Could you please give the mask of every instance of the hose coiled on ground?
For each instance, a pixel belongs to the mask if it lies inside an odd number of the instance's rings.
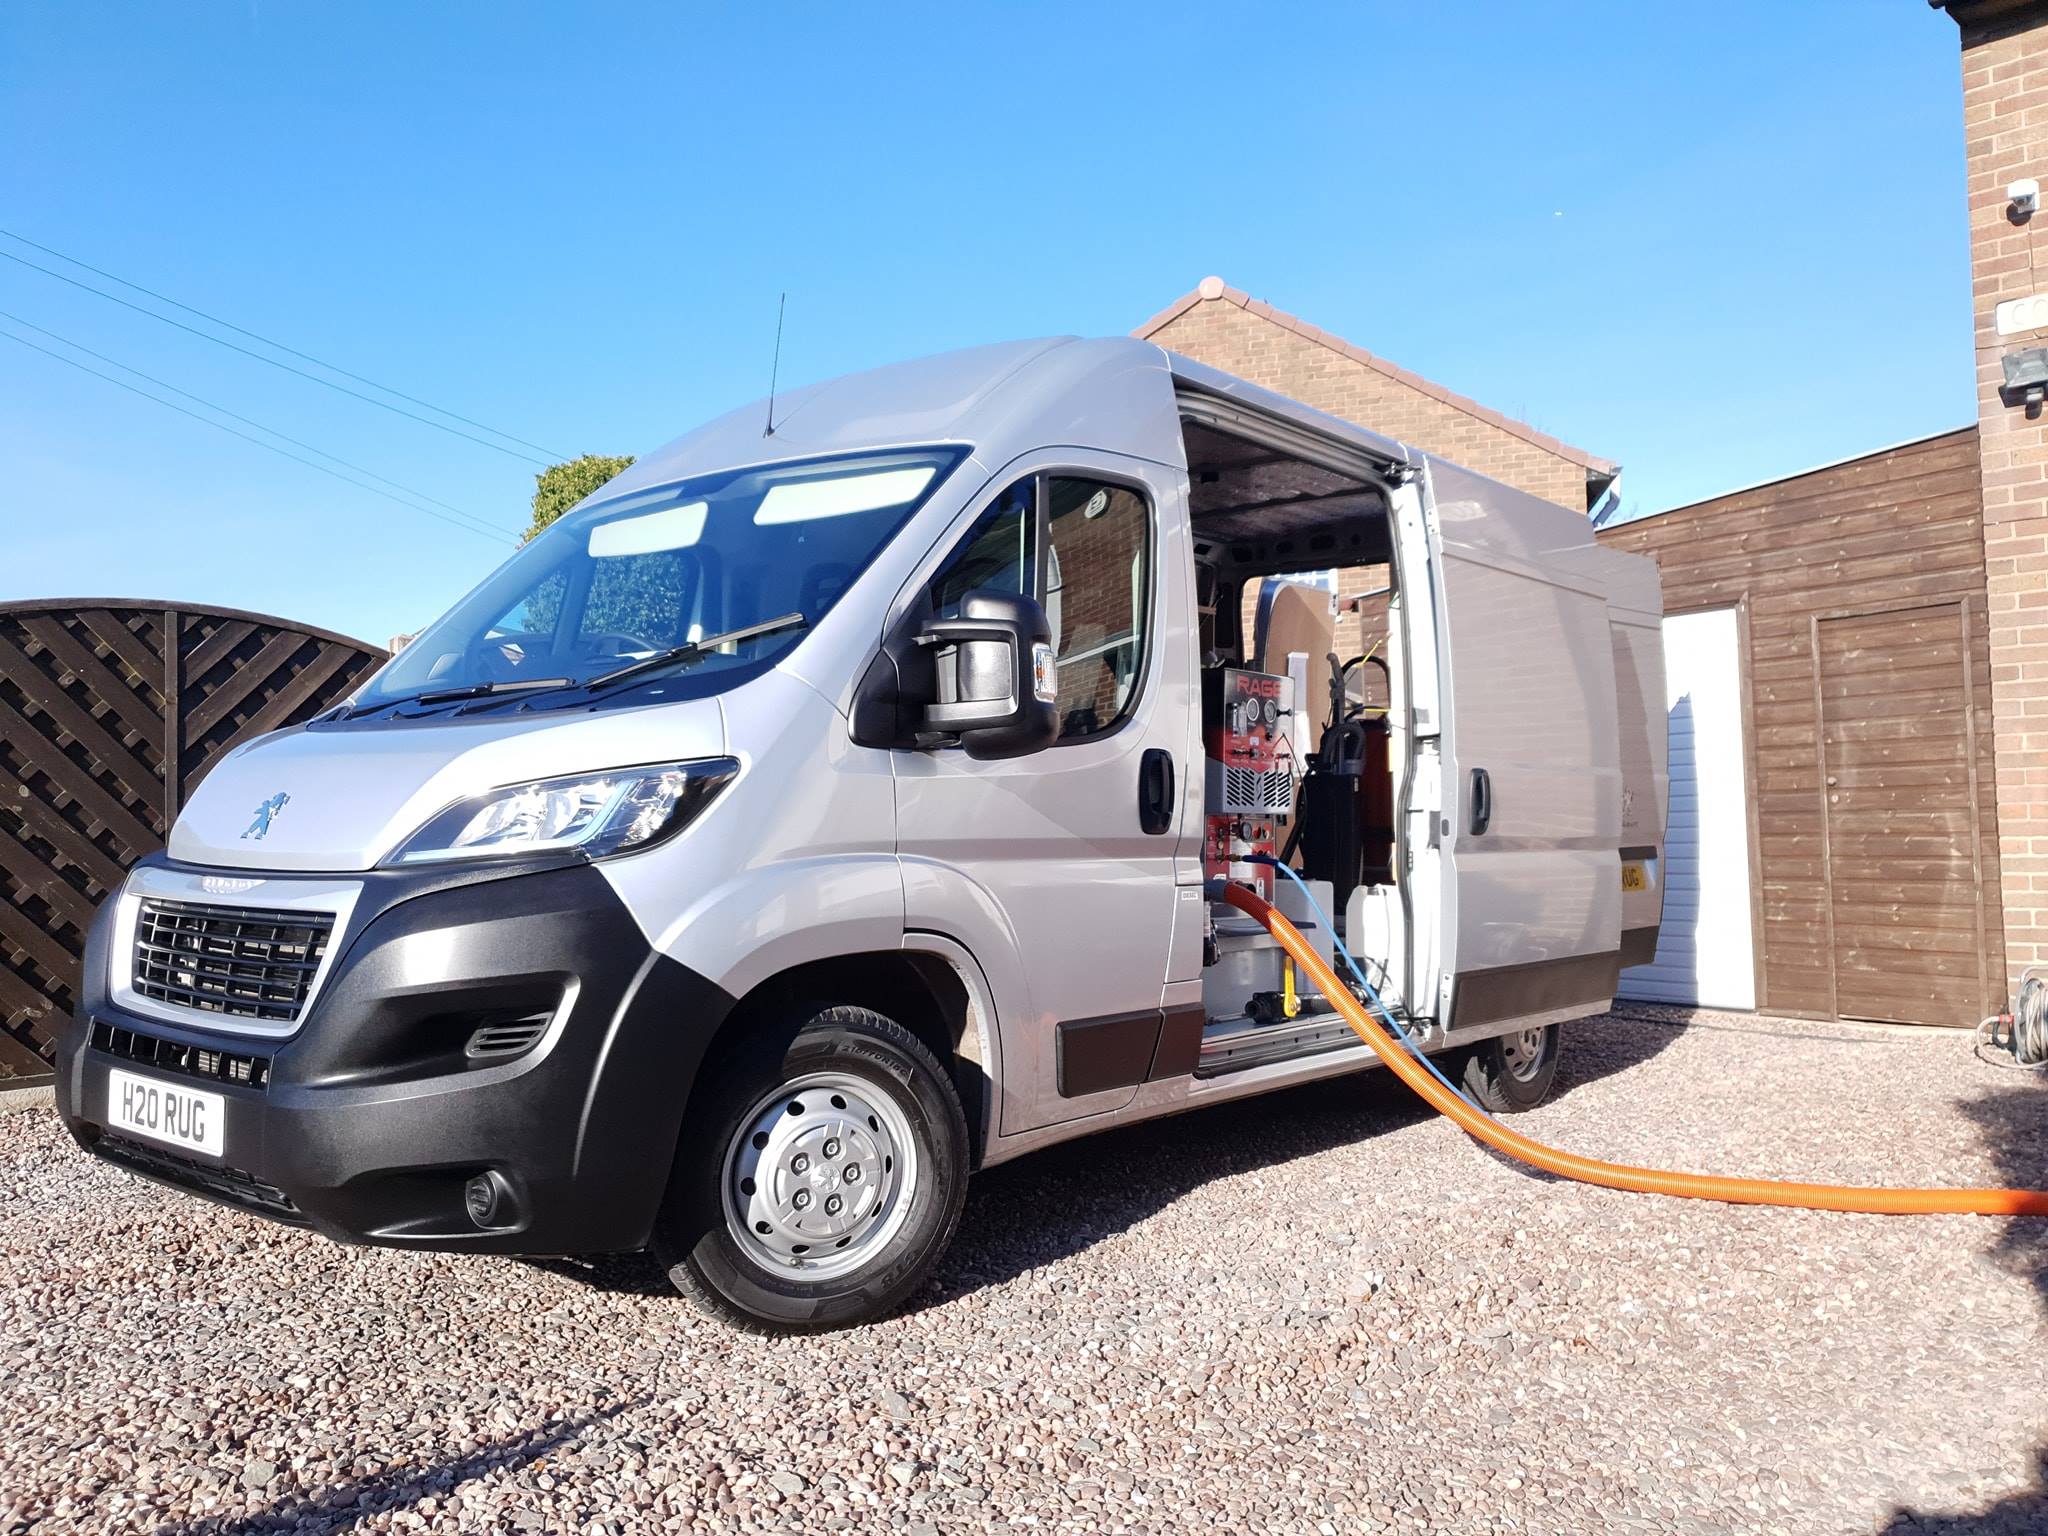
[[[2039,1069],[2048,1068],[2048,979],[2031,971],[2024,974],[2011,1014],[1996,1015],[1982,1021],[1977,1028],[1974,1052],[1980,1059],[1995,1065]],[[1999,1051],[2012,1059],[2000,1061],[1986,1051]]]

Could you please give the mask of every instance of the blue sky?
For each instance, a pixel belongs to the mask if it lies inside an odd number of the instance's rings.
[[[765,389],[778,292],[789,291],[782,377],[792,383],[987,339],[1125,332],[1211,273],[1400,363],[1625,465],[1626,502],[1646,512],[1975,419],[1956,28],[1917,0],[1723,0],[1714,6],[1357,0],[1341,5],[952,5],[92,4],[15,0],[0,16],[0,225],[315,355],[563,453],[642,451]],[[494,563],[494,544],[264,452],[0,340],[0,596],[174,597],[271,611],[377,640],[430,619]],[[500,525],[508,542],[523,523],[534,466],[331,393],[0,260],[0,309]]]

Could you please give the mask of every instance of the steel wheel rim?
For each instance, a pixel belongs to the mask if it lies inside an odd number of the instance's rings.
[[[905,1222],[919,1173],[916,1145],[905,1109],[885,1087],[846,1073],[822,1072],[795,1077],[759,1099],[742,1118],[725,1156],[719,1179],[727,1228],[743,1255],[769,1274],[806,1280],[830,1279],[856,1270],[887,1246]]]
[[[1535,1028],[1502,1037],[1501,1044],[1505,1067],[1509,1075],[1519,1081],[1528,1082],[1538,1074],[1543,1064],[1544,1047],[1547,1029]]]

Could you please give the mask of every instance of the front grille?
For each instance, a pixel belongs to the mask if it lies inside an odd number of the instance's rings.
[[[271,1058],[184,1044],[96,1019],[92,1021],[91,1042],[94,1049],[134,1063],[188,1077],[261,1089],[268,1085]]]
[[[268,1217],[303,1225],[301,1210],[285,1192],[239,1169],[206,1164],[180,1154],[120,1135],[103,1134],[92,1144],[96,1153],[136,1170]]]
[[[271,1022],[296,1022],[331,936],[334,919],[329,913],[263,910],[149,899],[142,902],[138,918],[131,985],[138,995],[195,1010]]]

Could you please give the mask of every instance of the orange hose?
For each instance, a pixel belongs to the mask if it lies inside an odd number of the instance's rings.
[[[2048,1216],[2048,1191],[1977,1188],[1919,1189],[1864,1188],[1692,1174],[1642,1168],[1581,1157],[1542,1145],[1508,1128],[1444,1087],[1372,1018],[1292,923],[1258,895],[1236,884],[1224,885],[1223,899],[1261,922],[1340,1011],[1352,1029],[1425,1101],[1475,1138],[1527,1164],[1570,1179],[1611,1188],[1733,1203],[1879,1214],[1964,1213],[2003,1216]]]

